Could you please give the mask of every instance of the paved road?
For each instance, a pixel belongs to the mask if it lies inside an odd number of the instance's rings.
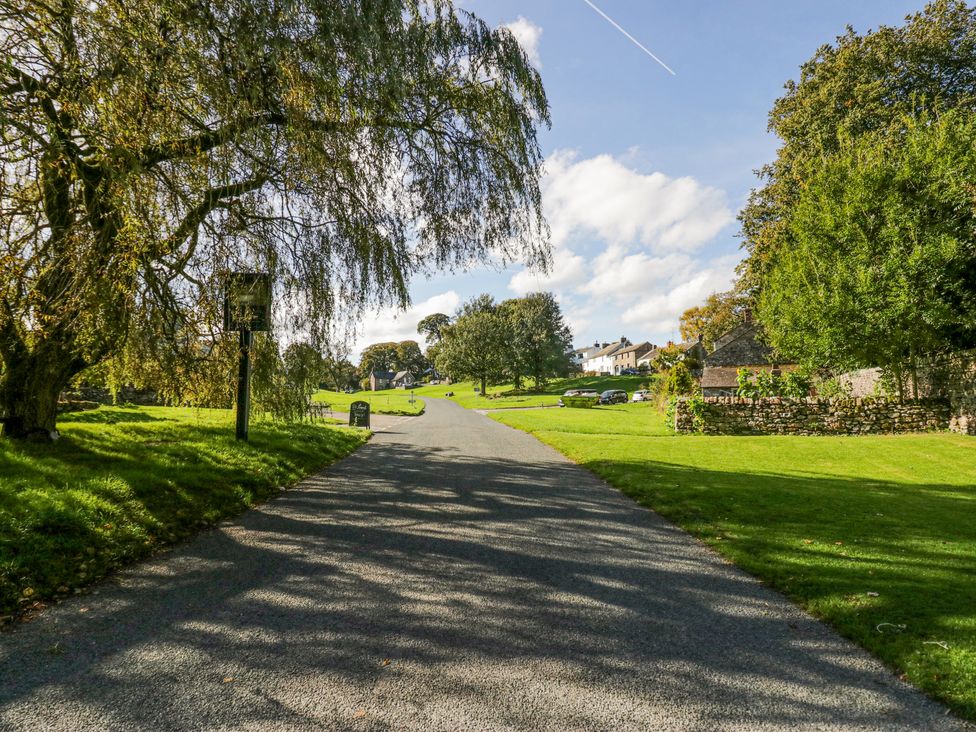
[[[944,709],[911,690],[858,650],[685,535],[532,439],[450,403],[430,400],[426,417],[392,422],[366,448],[279,499],[169,554],[130,570],[92,594],[56,607],[31,624],[0,636],[0,730],[424,730],[569,730],[961,729]]]

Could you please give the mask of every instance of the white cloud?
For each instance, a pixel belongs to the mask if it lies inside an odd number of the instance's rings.
[[[554,246],[566,245],[574,235],[595,236],[609,244],[639,244],[653,251],[692,251],[711,239],[734,219],[723,191],[703,185],[691,177],[671,178],[659,172],[644,174],[627,167],[611,156],[605,154],[577,162],[575,151],[556,151],[547,161],[547,169],[543,184],[544,209],[552,229]]]
[[[352,355],[353,362],[357,362],[362,349],[373,343],[392,341],[415,340],[424,348],[423,336],[417,333],[417,323],[428,315],[439,312],[452,315],[460,303],[460,296],[453,289],[414,304],[402,311],[395,308],[388,308],[372,314],[365,318],[362,323],[362,329],[356,339]]]
[[[638,301],[622,314],[621,319],[623,323],[640,325],[642,330],[657,332],[665,332],[674,328],[680,316],[686,309],[702,303],[712,293],[729,289],[734,278],[734,271],[739,259],[735,254],[716,259],[709,267],[696,271],[685,280],[662,292],[649,291],[648,295]]]
[[[543,29],[523,16],[519,16],[515,21],[502,25],[511,32],[522,47],[531,63],[538,69],[543,68],[538,48]]]

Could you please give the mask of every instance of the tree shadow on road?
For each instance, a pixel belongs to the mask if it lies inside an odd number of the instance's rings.
[[[167,561],[154,561],[126,573],[120,585],[103,584],[96,612],[82,612],[86,599],[1,640],[0,674],[14,681],[0,687],[0,709],[30,695],[95,707],[124,727],[264,729],[276,724],[344,729],[361,707],[369,729],[453,729],[466,720],[491,720],[502,729],[642,729],[657,714],[660,723],[712,729],[833,725],[839,728],[912,728],[926,713],[935,725],[951,725],[940,709],[867,663],[844,642],[671,525],[637,506],[581,469],[556,458],[532,461],[472,456],[450,448],[408,446],[391,441],[375,443],[231,526],[201,536]]]

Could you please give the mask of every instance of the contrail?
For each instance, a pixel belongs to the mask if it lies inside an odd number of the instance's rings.
[[[676,77],[676,73],[658,57],[629,33],[605,13],[590,0],[583,0],[589,6],[632,42],[659,64],[672,75]]]

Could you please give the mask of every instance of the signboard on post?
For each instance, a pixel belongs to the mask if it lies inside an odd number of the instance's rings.
[[[370,428],[370,405],[367,401],[353,401],[350,406],[349,419],[349,426]]]
[[[240,355],[237,392],[236,435],[238,440],[247,441],[249,428],[249,401],[250,357],[254,331],[265,331],[269,329],[271,300],[271,278],[267,273],[243,272],[229,274],[224,303],[224,327],[226,331],[239,330],[240,338]]]

